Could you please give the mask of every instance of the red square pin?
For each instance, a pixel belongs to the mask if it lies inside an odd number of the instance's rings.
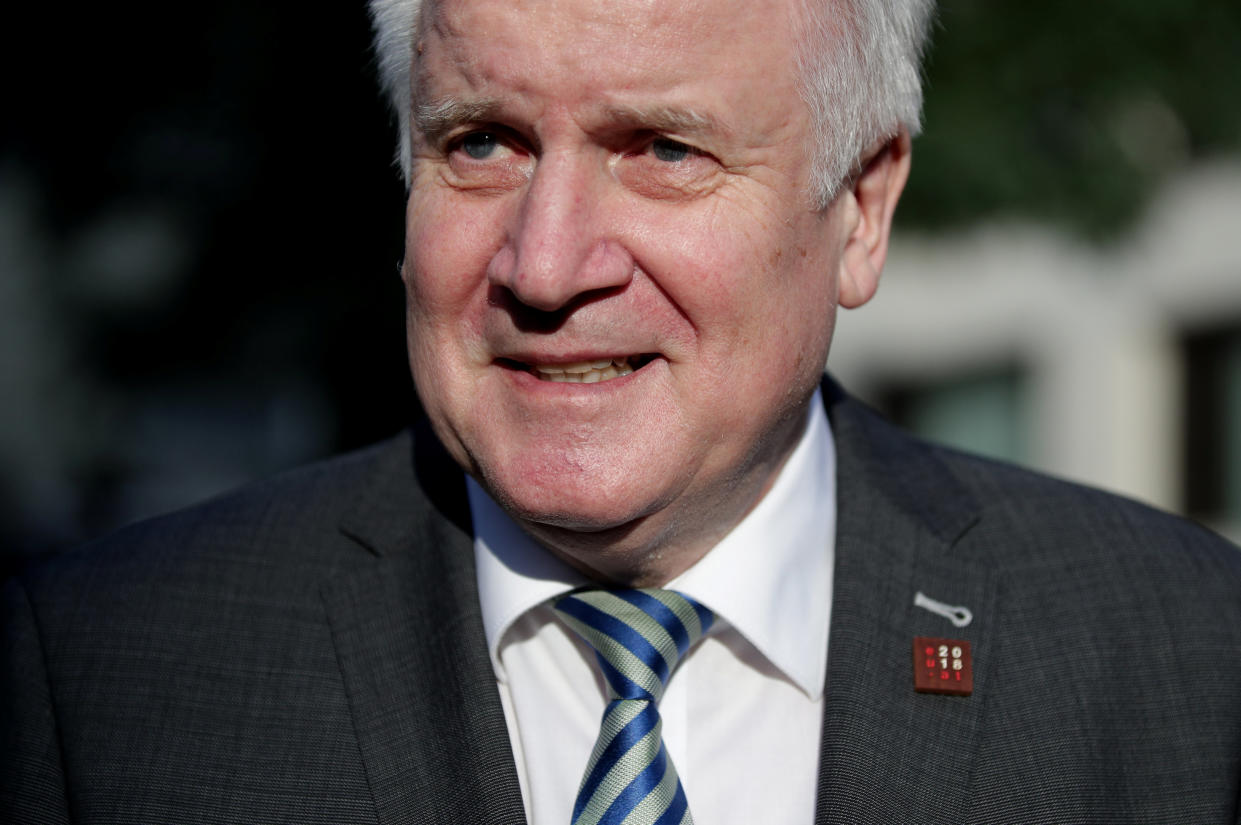
[[[914,674],[914,687],[917,692],[964,696],[970,695],[973,689],[972,662],[970,642],[963,640],[915,637],[913,644]]]

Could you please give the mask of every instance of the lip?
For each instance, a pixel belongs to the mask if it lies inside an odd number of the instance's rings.
[[[530,355],[497,357],[493,363],[522,385],[549,392],[600,392],[608,389],[626,386],[642,376],[650,373],[650,367],[656,362],[664,359],[658,353],[643,353],[635,355],[614,355],[593,353],[585,355],[559,353],[554,356],[538,356]],[[563,382],[546,380],[535,374],[534,364],[550,367],[569,365],[592,361],[616,360],[626,358],[636,365],[632,372],[605,380],[591,383]]]
[[[493,362],[511,369],[528,370],[534,369],[534,365],[550,367],[560,367],[587,362],[629,360],[634,366],[635,372],[644,367],[652,361],[663,357],[659,352],[639,351],[609,352],[591,351],[571,351],[552,354],[543,354],[528,352],[516,352],[495,357]]]

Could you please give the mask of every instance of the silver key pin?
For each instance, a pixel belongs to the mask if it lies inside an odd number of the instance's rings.
[[[973,616],[971,611],[966,607],[949,605],[931,598],[921,592],[917,592],[914,599],[914,605],[925,609],[931,612],[949,619],[953,625],[959,628],[969,625],[972,621]]]

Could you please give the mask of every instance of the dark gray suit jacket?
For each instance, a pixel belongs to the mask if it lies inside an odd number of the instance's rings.
[[[462,476],[426,431],[354,455],[306,469],[188,511],[137,526],[11,583],[6,598],[3,782],[0,821],[25,823],[522,823],[520,792],[481,626]],[[1241,553],[1205,530],[1129,502],[915,442],[827,385],[826,396],[838,451],[839,509],[835,580],[817,817],[819,823],[1216,823],[1237,821],[1241,769]],[[963,638],[973,644],[975,690],[965,698],[913,692],[911,638],[919,635]],[[975,620],[963,629],[913,604],[916,591],[972,610]]]

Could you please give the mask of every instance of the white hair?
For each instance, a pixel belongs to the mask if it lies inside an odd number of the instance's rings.
[[[796,41],[803,99],[810,110],[814,131],[815,155],[809,188],[821,208],[831,202],[844,181],[856,172],[867,151],[897,135],[902,126],[911,136],[920,132],[922,103],[921,64],[929,34],[935,0],[801,0],[803,29]]]
[[[802,95],[811,113],[816,145],[809,189],[820,206],[826,206],[857,167],[867,149],[895,136],[902,127],[914,136],[920,130],[922,101],[921,65],[934,8],[934,0],[800,0],[802,16],[796,56],[801,78]],[[413,91],[411,80],[422,0],[369,0],[381,86],[397,116],[400,138],[397,158],[407,184],[410,180]]]

